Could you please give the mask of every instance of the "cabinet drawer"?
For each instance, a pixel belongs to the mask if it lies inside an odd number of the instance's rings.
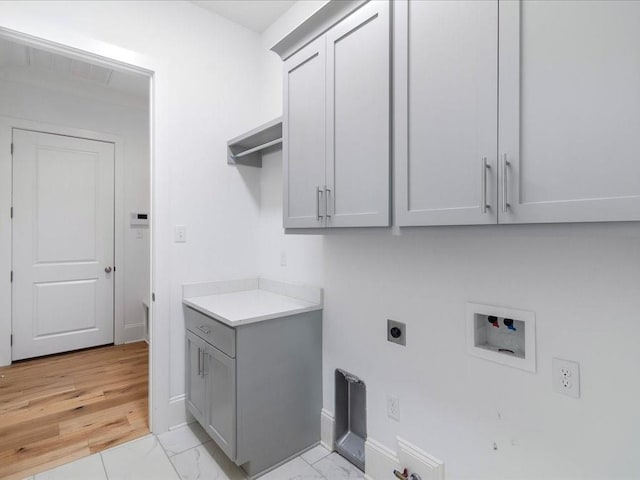
[[[186,328],[229,356],[235,359],[235,330],[187,306],[186,311]]]

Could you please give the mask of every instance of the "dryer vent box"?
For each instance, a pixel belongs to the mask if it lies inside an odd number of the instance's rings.
[[[361,470],[365,471],[365,444],[367,436],[366,419],[366,385],[361,379],[341,369],[335,369],[335,448],[337,452]]]
[[[481,304],[467,303],[467,350],[470,355],[532,372],[536,372],[535,347],[535,316],[534,312]]]

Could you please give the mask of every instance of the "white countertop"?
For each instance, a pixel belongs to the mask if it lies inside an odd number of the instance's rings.
[[[274,292],[269,280],[269,284],[262,282],[271,289],[256,288],[229,292],[224,292],[183,298],[184,304],[204,314],[233,327],[296,314],[318,310],[322,310],[322,303],[294,297]],[[282,287],[275,289],[282,291]]]

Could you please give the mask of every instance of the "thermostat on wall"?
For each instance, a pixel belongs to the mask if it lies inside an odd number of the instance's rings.
[[[149,214],[140,212],[132,212],[130,215],[130,225],[138,227],[149,226]]]

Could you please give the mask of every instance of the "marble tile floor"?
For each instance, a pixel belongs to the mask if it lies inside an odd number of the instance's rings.
[[[246,480],[244,472],[227,458],[198,424],[192,423],[157,436],[152,434],[38,474],[25,480],[224,480]],[[261,477],[260,480],[325,480],[364,479],[364,474],[342,457],[321,446],[317,446]]]

